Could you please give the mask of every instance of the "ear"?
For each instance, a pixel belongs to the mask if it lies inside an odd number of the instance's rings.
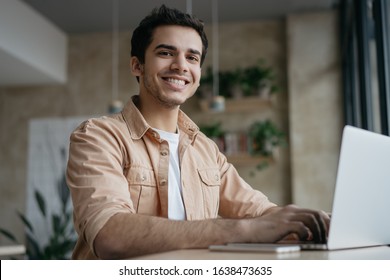
[[[140,77],[143,72],[143,65],[140,63],[138,58],[134,56],[132,58],[131,56],[130,63],[131,73],[135,76],[136,76]]]

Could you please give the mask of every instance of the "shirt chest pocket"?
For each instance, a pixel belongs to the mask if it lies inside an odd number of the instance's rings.
[[[158,216],[160,210],[157,186],[153,170],[143,167],[135,166],[137,167],[130,167],[126,176],[128,181],[130,194],[136,213],[148,215]]]
[[[219,194],[221,181],[220,177],[219,168],[205,168],[203,169],[198,169],[198,173],[201,181],[203,198],[204,214],[206,219],[217,218],[218,214],[219,206]]]

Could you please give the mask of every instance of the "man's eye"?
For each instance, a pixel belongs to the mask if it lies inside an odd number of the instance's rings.
[[[189,60],[196,62],[200,61],[198,60],[200,59],[196,56],[189,56],[188,59]]]
[[[172,56],[172,53],[168,51],[160,51],[159,54],[163,56]]]

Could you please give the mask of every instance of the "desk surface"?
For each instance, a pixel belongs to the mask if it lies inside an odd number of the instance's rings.
[[[226,259],[235,260],[244,259],[251,260],[255,259],[262,260],[274,260],[281,259],[286,260],[290,259],[301,260],[375,260],[390,260],[390,246],[382,246],[380,247],[376,247],[329,251],[311,251],[307,250],[303,251],[288,253],[261,253],[239,252],[213,252],[206,249],[199,249],[179,250],[142,256],[134,259],[143,260],[200,260],[217,259],[221,260]]]
[[[8,246],[0,246],[0,256],[5,255],[13,255],[24,254],[26,251],[26,249],[24,245],[10,245]]]

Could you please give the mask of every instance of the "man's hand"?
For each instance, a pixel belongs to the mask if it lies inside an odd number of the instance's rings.
[[[323,211],[319,211],[308,209],[298,207],[294,205],[290,205],[283,207],[275,207],[270,209],[262,216],[249,220],[249,230],[248,234],[252,235],[251,242],[268,242],[272,243],[287,239],[304,240],[310,240],[321,243],[326,243],[328,234],[330,221],[329,216]],[[253,232],[258,232],[258,234],[254,234]]]

